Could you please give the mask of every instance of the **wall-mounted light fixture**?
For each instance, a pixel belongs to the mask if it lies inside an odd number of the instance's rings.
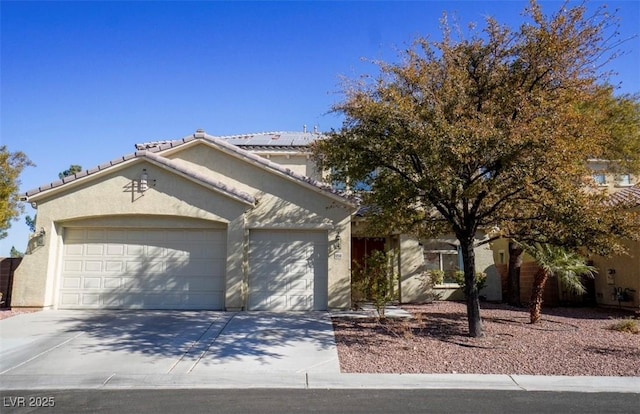
[[[45,228],[41,228],[39,232],[35,234],[36,242],[37,245],[40,246],[44,246],[45,244],[45,239],[46,233],[44,229]]]
[[[335,239],[335,245],[337,250],[340,250],[341,248],[341,238],[339,233],[337,233]]]
[[[154,179],[150,180],[147,171],[145,167],[142,171],[142,173],[138,182],[138,190],[141,194],[142,193],[146,192],[149,188],[151,182],[151,186],[155,186],[155,184],[156,180]]]

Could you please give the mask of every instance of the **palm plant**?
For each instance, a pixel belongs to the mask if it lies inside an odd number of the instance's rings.
[[[521,243],[522,247],[537,262],[539,269],[534,278],[529,308],[530,314],[530,323],[535,323],[539,321],[541,317],[542,300],[545,285],[548,279],[554,276],[558,277],[563,287],[577,294],[584,294],[586,290],[582,283],[582,276],[587,276],[593,278],[597,270],[592,266],[587,265],[585,258],[577,253],[558,246],[537,243],[532,245]]]

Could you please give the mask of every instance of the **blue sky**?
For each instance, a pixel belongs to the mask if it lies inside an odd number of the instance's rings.
[[[183,2],[0,2],[0,102],[0,142],[12,151],[23,150],[38,167],[26,169],[21,178],[22,192],[57,179],[57,174],[75,163],[90,168],[134,151],[134,143],[154,140],[183,138],[201,127],[214,136],[269,131],[295,131],[318,126],[322,132],[340,126],[340,118],[327,112],[340,98],[340,77],[355,78],[362,74],[375,72],[375,66],[362,58],[392,61],[417,35],[439,37],[439,21],[444,11],[456,15],[460,23],[481,22],[488,15],[515,27],[522,22],[521,13],[527,1],[312,2],[227,2],[205,1]],[[626,54],[607,68],[620,72],[612,81],[621,83],[623,92],[640,92],[640,40],[636,38],[621,45]],[[640,33],[640,3],[636,0],[606,2],[611,10],[620,9],[622,39]],[[24,252],[29,233],[22,217],[9,231],[9,237],[0,241],[0,256],[7,256],[12,245]],[[555,1],[540,2],[549,14],[563,3]],[[592,0],[591,8],[606,3]],[[28,205],[25,211],[32,216],[35,212]]]

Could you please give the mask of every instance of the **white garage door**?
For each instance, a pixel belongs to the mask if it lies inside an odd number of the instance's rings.
[[[224,309],[224,294],[226,259],[226,245],[224,230],[200,229],[108,229],[66,228],[64,232],[64,245],[58,303],[58,307],[63,309],[82,308],[167,309]]]
[[[327,291],[328,255],[327,232],[252,230],[250,234],[249,265],[249,283],[248,309],[253,310],[283,311],[290,310],[327,310]]]

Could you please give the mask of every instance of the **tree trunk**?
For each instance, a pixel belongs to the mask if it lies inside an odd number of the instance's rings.
[[[539,321],[541,317],[541,311],[543,299],[544,288],[549,275],[548,273],[541,269],[535,274],[534,282],[532,288],[531,298],[529,306],[530,314],[530,323],[533,324]]]
[[[507,303],[512,306],[522,307],[520,296],[520,278],[521,268],[523,261],[524,252],[523,248],[513,241],[510,241],[508,249],[509,257],[507,284]]]
[[[473,237],[464,240],[460,240],[464,268],[465,280],[465,292],[467,307],[467,314],[469,330],[470,337],[480,337],[484,336],[482,321],[480,316],[479,295],[476,283],[475,260],[475,255]]]

